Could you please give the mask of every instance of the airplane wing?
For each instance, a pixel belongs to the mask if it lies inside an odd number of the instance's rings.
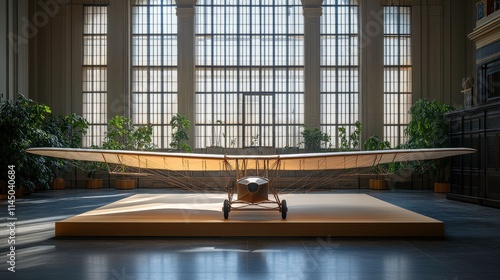
[[[108,150],[98,149],[49,148],[30,148],[27,152],[39,155],[74,160],[92,161],[129,166],[144,169],[155,169],[175,171],[211,171],[265,169],[285,170],[293,171],[336,170],[369,167],[379,164],[397,162],[429,160],[467,154],[476,152],[476,150],[467,148],[406,149],[394,150],[359,151],[341,152],[313,153],[274,155],[222,155],[187,153],[174,153],[143,151]]]

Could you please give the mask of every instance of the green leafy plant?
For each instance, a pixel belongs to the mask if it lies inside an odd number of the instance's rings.
[[[71,163],[77,168],[83,171],[86,176],[87,179],[95,179],[96,177],[97,172],[101,170],[106,170],[108,169],[106,164],[105,163],[89,161],[75,161]],[[89,148],[94,149],[99,149],[102,148],[96,145],[93,145]]]
[[[54,177],[54,173],[52,169],[56,161],[43,157],[30,154],[25,152],[26,149],[34,147],[64,147],[65,143],[58,131],[54,131],[50,129],[53,125],[50,121],[51,109],[47,106],[36,102],[19,94],[16,100],[11,100],[3,101],[0,106],[0,133],[2,136],[2,145],[0,145],[0,166],[14,165],[16,173],[16,182],[18,187],[22,186],[32,192],[36,187],[43,188],[48,188]],[[5,180],[6,173],[1,175]]]
[[[237,138],[233,138],[231,139],[230,140],[230,145],[231,147],[235,147],[236,145]]]
[[[338,132],[340,144],[339,147],[339,151],[349,151],[355,149],[359,149],[360,147],[362,128],[361,122],[357,121],[354,124],[354,131],[352,131],[348,136],[346,127],[338,127]]]
[[[72,148],[80,148],[82,144],[82,136],[86,134],[89,124],[87,120],[81,116],[73,113],[66,116],[58,115],[60,116],[50,115],[48,117],[44,127],[49,132],[60,137],[61,144],[65,147]]]
[[[153,129],[151,125],[139,126],[134,125],[130,119],[126,117],[118,115],[109,120],[107,130],[102,146],[103,149],[118,150],[150,150],[154,149],[154,145],[152,141],[152,137]],[[87,173],[87,178],[93,178],[97,170],[108,168],[113,171],[126,172],[126,165],[117,165],[107,166],[100,163],[91,163],[93,162],[84,164],[84,169]],[[98,148],[94,146],[93,148]]]
[[[372,136],[363,144],[364,150],[380,150],[388,149],[392,148],[390,142],[382,140],[377,135],[373,135],[375,136]],[[386,173],[392,170],[393,168],[394,164],[374,164],[372,167],[372,173],[377,174],[381,174]]]
[[[172,117],[170,124],[175,131],[173,134],[173,139],[169,146],[178,151],[191,152],[191,148],[186,142],[190,140],[188,133],[190,126],[190,121],[184,116],[180,114],[176,114],[176,115]]]
[[[225,133],[222,132],[223,128],[223,123],[221,120],[217,120],[213,129],[212,142],[211,148],[212,147],[222,147],[222,139],[225,139],[226,137]]]
[[[372,136],[363,144],[364,150],[380,150],[389,149],[392,147],[391,146],[390,142],[382,140],[377,135],[373,135],[375,136]]]
[[[455,110],[452,106],[436,101],[424,99],[420,99],[410,108],[409,112],[412,119],[405,130],[408,140],[402,147],[410,149],[429,148],[442,148],[449,147],[449,126],[443,114]],[[445,168],[448,161],[444,159],[425,162],[414,162],[412,165],[416,172],[420,174],[431,172],[437,181],[445,181]]]
[[[440,148],[449,146],[449,126],[443,114],[455,110],[452,106],[436,101],[432,101],[425,99],[420,99],[410,108],[409,112],[412,119],[405,130],[408,140],[405,145],[406,148]]]
[[[121,150],[150,150],[154,149],[154,145],[152,141],[152,137],[153,129],[151,125],[139,126],[134,125],[129,118],[122,116],[116,116],[109,120],[107,131],[102,146],[104,149]]]
[[[49,115],[44,125],[45,130],[50,133],[57,136],[60,141],[56,144],[59,146],[69,148],[80,148],[82,144],[82,136],[86,134],[89,124],[85,118],[73,113],[66,116],[59,115],[61,116]],[[55,177],[61,177],[61,174],[68,171],[70,166],[67,160],[55,158],[47,158]]]
[[[97,162],[84,162],[83,165],[80,165],[80,169],[81,167],[86,173],[86,177],[89,179],[94,179],[97,171],[105,168],[99,163]]]
[[[304,140],[301,144],[303,143],[305,145],[305,149],[310,152],[317,152],[321,151],[322,143],[326,143],[330,142],[331,138],[327,133],[323,133],[319,128],[309,128],[305,126],[304,125],[304,129],[301,133],[304,139]]]
[[[257,147],[259,144],[259,134],[256,135],[251,137],[252,141],[251,139],[251,146],[253,147]]]

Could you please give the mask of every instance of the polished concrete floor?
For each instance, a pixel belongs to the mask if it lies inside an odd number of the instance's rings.
[[[343,193],[366,193],[380,199],[445,222],[445,238],[430,239],[420,238],[338,238],[324,237],[302,238],[132,238],[54,238],[54,222],[82,213],[135,194],[148,193],[164,193],[168,190],[135,189],[131,191],[71,189],[66,190],[39,192],[16,202],[16,223],[15,273],[8,271],[10,265],[6,262],[9,251],[7,239],[8,228],[4,217],[1,227],[1,250],[0,279],[239,279],[437,279],[441,280],[488,279],[500,279],[500,210],[446,200],[444,194],[436,194],[429,191],[375,191],[363,190],[335,191]],[[7,213],[7,204],[4,200],[0,204],[1,212]]]

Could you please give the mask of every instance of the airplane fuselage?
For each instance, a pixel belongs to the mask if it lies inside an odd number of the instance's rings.
[[[237,181],[237,188],[238,200],[243,201],[250,203],[256,203],[268,200],[269,188],[269,180],[266,178],[258,176],[249,176],[241,178]]]

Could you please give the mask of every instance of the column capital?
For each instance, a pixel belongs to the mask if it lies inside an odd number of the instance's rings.
[[[179,17],[193,17],[194,19],[195,12],[195,8],[193,7],[185,7],[187,6],[179,7],[179,5],[176,9],[176,15]]]
[[[305,18],[317,18],[321,17],[322,13],[322,8],[320,7],[313,7],[315,8],[307,7],[303,7],[303,14]]]
[[[178,8],[189,7],[194,7],[196,5],[197,1],[198,0],[178,0],[174,1],[176,2]]]
[[[194,17],[195,13],[195,6],[197,2],[197,0],[176,0],[177,7],[176,10],[176,15],[179,17]]]
[[[323,0],[301,0],[302,4],[303,7],[306,8],[320,8],[322,6]]]

